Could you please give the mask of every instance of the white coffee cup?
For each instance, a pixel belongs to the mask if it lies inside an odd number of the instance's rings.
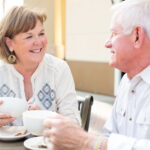
[[[21,117],[23,112],[27,110],[28,110],[28,104],[26,100],[24,99],[9,97],[0,97],[0,100],[4,101],[2,102],[4,103],[0,104],[0,112],[4,113],[8,113],[9,114],[13,117],[19,118],[20,117]]]
[[[23,123],[25,127],[31,134],[40,136],[43,134],[44,126],[43,128],[43,123],[44,119],[46,119],[48,117],[56,114],[56,112],[54,112],[46,110],[29,110],[31,111],[27,111],[23,113]]]

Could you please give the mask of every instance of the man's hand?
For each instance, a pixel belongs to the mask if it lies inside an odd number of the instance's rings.
[[[44,136],[48,138],[49,140],[53,145],[53,149],[56,150],[90,150],[93,148],[95,141],[96,137],[91,135],[84,131],[81,127],[76,124],[70,119],[57,114],[56,115],[48,118],[44,121],[45,130],[44,132]]]

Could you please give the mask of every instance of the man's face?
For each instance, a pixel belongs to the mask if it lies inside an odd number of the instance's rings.
[[[114,22],[111,27],[111,33],[110,38],[106,41],[105,46],[106,48],[110,48],[112,54],[110,62],[109,61],[110,66],[117,68],[123,71],[125,71],[128,63],[130,63],[130,61],[132,61],[134,53],[133,52],[132,34],[133,33],[126,35],[128,34],[124,34],[122,26]]]

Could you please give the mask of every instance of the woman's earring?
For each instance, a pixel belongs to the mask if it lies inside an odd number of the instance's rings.
[[[15,64],[16,62],[16,57],[13,53],[9,55],[8,58],[8,62],[11,64]]]

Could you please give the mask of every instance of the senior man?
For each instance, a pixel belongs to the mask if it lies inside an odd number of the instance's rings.
[[[111,50],[112,56],[110,62],[110,66],[114,67],[126,73],[121,81],[119,90],[113,108],[112,115],[106,123],[104,127],[104,133],[103,138],[93,135],[84,131],[77,125],[73,123],[70,119],[57,115],[55,117],[47,118],[44,123],[47,130],[45,130],[44,135],[49,138],[52,143],[55,150],[150,150],[150,0],[127,0],[114,6],[114,13],[112,18],[111,27],[111,33],[110,38],[106,42],[105,46]]]

